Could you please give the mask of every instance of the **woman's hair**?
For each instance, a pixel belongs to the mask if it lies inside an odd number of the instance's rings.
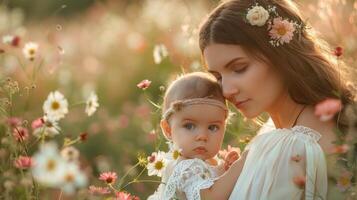
[[[202,72],[194,72],[192,73],[186,74],[179,77],[171,83],[165,93],[164,98],[162,109],[162,112],[165,113],[174,101],[175,102],[189,99],[200,98],[208,98],[218,100],[225,104],[225,99],[223,95],[219,84],[212,75]]]
[[[214,43],[239,45],[250,55],[267,63],[271,66],[279,73],[287,87],[288,93],[295,102],[306,105],[315,105],[323,100],[327,98],[340,98],[343,104],[345,105],[353,102],[354,95],[347,85],[346,77],[342,73],[331,50],[324,41],[315,36],[314,31],[310,28],[302,28],[300,34],[294,34],[293,39],[288,43],[276,47],[269,43],[270,37],[266,25],[260,27],[252,25],[246,22],[247,9],[251,8],[256,3],[265,8],[275,6],[278,14],[281,18],[297,22],[297,24],[305,24],[300,14],[296,5],[290,0],[232,0],[223,3],[213,10],[200,27],[199,36],[199,44],[202,54],[207,46]],[[337,123],[340,128],[346,128],[347,123],[342,114]],[[340,68],[342,64],[340,61]]]

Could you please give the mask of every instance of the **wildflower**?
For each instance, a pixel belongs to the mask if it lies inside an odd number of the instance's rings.
[[[13,130],[13,135],[17,141],[24,141],[28,139],[29,135],[28,130],[26,128],[20,127],[15,127]]]
[[[278,17],[273,19],[273,23],[271,27],[270,28],[269,34],[272,40],[273,44],[276,44],[274,45],[278,46],[281,44],[288,43],[292,40],[294,33],[295,29],[294,24],[293,22],[289,22],[288,20]]]
[[[44,119],[41,117],[39,118],[38,118],[31,123],[31,126],[33,130],[34,130],[43,126],[45,123]]]
[[[182,155],[182,151],[183,151],[182,149],[177,147],[176,145],[171,142],[167,142],[169,146],[169,150],[170,149],[168,153],[166,154],[166,158],[170,160],[178,160]]]
[[[144,90],[148,88],[150,86],[151,82],[151,81],[146,79],[137,84],[137,87]]]
[[[79,156],[79,152],[75,147],[71,146],[67,147],[66,146],[63,150],[62,148],[60,155],[61,153],[62,159],[63,157],[66,161],[70,162],[74,162],[78,160]]]
[[[255,6],[248,10],[246,17],[246,18],[251,25],[261,26],[265,25],[266,22],[269,18],[269,13],[267,10],[260,6]]]
[[[20,156],[14,161],[14,165],[16,168],[23,169],[27,169],[31,167],[32,167],[33,163],[33,161],[31,157],[25,156]]]
[[[52,117],[44,116],[44,117],[40,119],[44,122],[42,126],[37,128],[34,126],[36,128],[33,132],[33,136],[34,135],[37,137],[41,137],[42,135],[46,136],[50,136],[51,137],[55,135],[59,134],[60,130],[61,130],[59,126],[58,127],[58,122],[51,118]],[[37,123],[36,125],[38,125]]]
[[[47,98],[48,99],[44,102],[43,109],[46,114],[47,115],[57,121],[58,120],[64,117],[68,112],[68,103],[64,96],[59,92],[57,91],[53,92],[51,92]]]
[[[107,187],[97,187],[92,185],[90,186],[89,187],[89,193],[93,195],[99,195],[110,194],[111,192],[109,188]]]
[[[4,44],[12,45],[12,46],[16,47],[18,46],[20,41],[20,37],[18,36],[10,35],[7,35],[3,36],[2,40]]]
[[[115,193],[116,197],[115,199],[118,200],[132,200],[135,198],[128,193],[124,192],[117,192]]]
[[[9,126],[13,128],[21,125],[22,120],[20,118],[16,117],[11,117],[7,119],[7,122]]]
[[[319,117],[320,117],[320,121],[328,121],[332,119],[336,113],[338,113],[342,108],[342,104],[340,100],[338,99],[327,99],[319,103],[315,106],[315,115]]]
[[[167,160],[165,158],[165,152],[159,151],[158,153],[154,152],[148,159],[149,162],[147,166],[148,171],[148,175],[151,176],[156,175],[160,177],[161,177],[164,169],[165,169]]]
[[[337,180],[337,186],[339,190],[343,192],[350,188],[351,186],[352,173],[348,171],[344,171]]]
[[[162,44],[157,44],[159,45],[155,45],[154,48],[153,52],[154,60],[155,64],[160,64],[163,59],[164,58],[168,56],[168,52],[166,46]]]
[[[341,47],[336,47],[334,53],[335,56],[340,57],[343,53],[343,48]]]
[[[301,189],[303,189],[305,187],[306,181],[306,177],[304,176],[295,176],[293,179],[294,184],[297,186]]]
[[[62,181],[61,188],[64,192],[68,194],[72,194],[75,190],[75,188],[80,187],[84,187],[87,183],[87,178],[79,169],[78,165],[77,165],[73,163],[68,163],[67,162],[66,167],[61,177]]]
[[[93,92],[92,92],[87,100],[86,104],[86,108],[85,111],[89,117],[90,116],[93,115],[93,114],[97,109],[99,106],[98,99],[97,95]]]
[[[103,172],[105,173],[101,173],[99,179],[100,180],[101,180],[107,183],[108,184],[114,184],[117,178],[117,174],[114,172]]]
[[[62,182],[62,178],[64,173],[66,169],[66,163],[65,161],[59,154],[56,144],[52,143],[46,143],[40,147],[40,151],[35,154],[33,158],[35,163],[36,163],[32,169],[32,173],[36,181],[47,186],[52,187],[59,187]]]
[[[88,133],[86,132],[84,132],[80,134],[79,137],[82,142],[87,140],[88,136]]]
[[[224,159],[226,159],[226,158],[229,154],[231,152],[236,152],[239,156],[241,152],[240,148],[236,147],[232,147],[231,145],[228,145],[227,149],[220,150],[219,152],[219,156]]]
[[[27,42],[29,43],[26,43],[23,49],[23,53],[25,57],[31,61],[35,61],[34,60],[38,51],[39,45],[37,43],[31,42]]]
[[[346,144],[341,144],[343,145],[337,145],[332,149],[332,153],[343,154],[348,152],[349,148],[350,147]]]

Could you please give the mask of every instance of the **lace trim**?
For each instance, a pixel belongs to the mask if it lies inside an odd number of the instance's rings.
[[[178,163],[175,168],[168,180],[163,194],[163,199],[168,199],[177,198],[177,192],[185,193],[187,200],[200,200],[200,190],[208,188],[213,185],[215,180],[218,178],[213,169],[210,167],[203,161],[199,159],[191,159],[187,160],[184,160]]]
[[[322,136],[321,134],[314,130],[308,127],[303,126],[299,125],[295,126],[294,126],[291,130],[296,133],[296,132],[304,134],[309,136],[316,141],[319,141]]]

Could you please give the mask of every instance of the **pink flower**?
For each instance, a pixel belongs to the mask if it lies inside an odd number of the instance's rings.
[[[42,118],[38,118],[32,122],[31,126],[33,130],[34,130],[43,126],[45,123],[44,119],[41,117]]]
[[[84,142],[85,141],[88,139],[88,133],[86,132],[82,132],[79,136],[80,141]]]
[[[339,145],[335,146],[332,150],[332,153],[343,154],[348,152],[349,148],[350,147],[346,144],[342,144],[344,145]]]
[[[332,119],[336,113],[338,113],[342,108],[342,104],[340,100],[338,99],[327,99],[319,103],[315,106],[315,116],[316,114],[319,118],[320,116],[320,121],[328,121]]]
[[[22,127],[15,127],[13,130],[13,135],[17,141],[22,141],[26,140],[29,136],[29,133],[27,129]]]
[[[11,45],[15,47],[18,47],[21,39],[19,36],[14,36],[13,41],[12,39]]]
[[[117,192],[115,193],[116,197],[116,200],[140,200],[138,197],[130,195],[129,193],[123,192]]]
[[[154,152],[150,155],[152,156],[148,156],[147,159],[149,163],[151,163],[155,162],[156,158],[156,153]]]
[[[14,127],[20,126],[22,121],[20,118],[16,117],[11,117],[7,119],[7,122],[9,126]]]
[[[273,23],[270,28],[269,34],[272,40],[276,41],[277,46],[280,44],[289,43],[292,39],[294,34],[295,28],[293,23],[285,19],[284,20],[280,17],[278,17],[273,19]]]
[[[343,48],[341,47],[336,47],[334,53],[335,56],[340,57],[343,53]]]
[[[14,166],[17,168],[21,169],[25,169],[29,168],[33,165],[33,161],[31,157],[25,156],[19,156],[19,158],[17,158],[14,162]]]
[[[100,180],[104,181],[108,184],[114,184],[117,178],[117,174],[114,172],[103,172],[105,173],[101,173],[99,179]]]
[[[111,193],[111,192],[108,187],[97,187],[92,185],[90,186],[89,187],[89,193],[93,195],[102,195]]]
[[[144,90],[148,88],[150,86],[151,82],[152,81],[150,81],[146,79],[137,84],[137,87],[143,89]]]
[[[337,186],[339,190],[343,192],[350,188],[351,186],[352,173],[348,171],[344,171],[337,180]]]
[[[293,179],[294,184],[300,188],[301,189],[303,189],[305,186],[306,181],[306,177],[304,176],[295,176]]]
[[[235,147],[231,147],[229,144],[227,148],[228,149],[224,149],[219,151],[219,155],[224,159],[226,159],[226,158],[231,152],[235,152],[238,153],[239,156],[241,152],[240,149],[241,148]]]

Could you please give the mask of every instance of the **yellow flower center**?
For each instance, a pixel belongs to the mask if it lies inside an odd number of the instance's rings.
[[[73,182],[74,180],[74,175],[70,173],[68,173],[65,177],[65,181],[68,182]]]
[[[155,169],[157,170],[161,170],[164,166],[163,162],[161,161],[159,161],[155,163]]]
[[[346,186],[350,184],[350,179],[346,177],[342,177],[339,179],[339,183],[344,186]]]
[[[35,54],[35,50],[33,49],[29,49],[29,53],[30,55],[34,55]]]
[[[48,161],[46,167],[46,168],[48,171],[52,171],[56,168],[56,164],[55,160],[52,160],[52,159]]]
[[[53,110],[55,110],[59,109],[60,105],[57,101],[54,101],[51,106]]]
[[[175,150],[173,153],[173,156],[174,160],[178,159],[180,155],[181,155],[179,151]]]
[[[282,36],[284,36],[287,32],[286,28],[283,26],[282,26],[277,29],[277,33]]]

